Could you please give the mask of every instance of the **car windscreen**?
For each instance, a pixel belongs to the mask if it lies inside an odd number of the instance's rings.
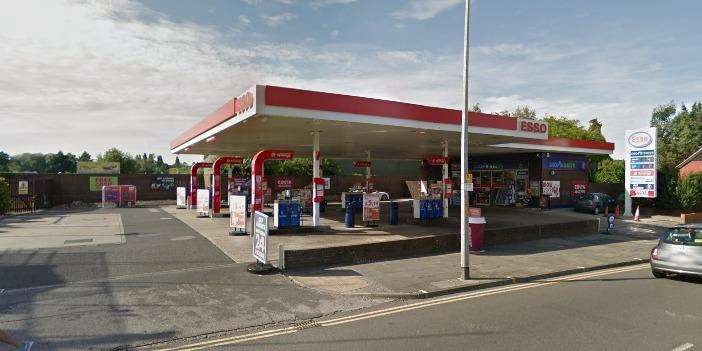
[[[692,228],[672,228],[662,235],[662,239],[664,243],[670,244],[685,245],[702,246],[702,233],[700,230]]]

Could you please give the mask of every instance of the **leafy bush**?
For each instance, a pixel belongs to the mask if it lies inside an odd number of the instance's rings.
[[[8,182],[4,179],[4,178],[0,177],[0,214],[4,214],[9,210],[10,204],[10,190]]]
[[[702,173],[694,173],[680,180],[677,185],[676,192],[679,202],[684,210],[692,210],[702,208]]]

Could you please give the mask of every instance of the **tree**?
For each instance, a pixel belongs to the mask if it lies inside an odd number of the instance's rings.
[[[92,157],[91,156],[87,151],[83,151],[83,153],[78,157],[77,161],[86,162],[92,161]]]
[[[0,177],[0,214],[6,214],[10,207],[10,190],[9,185],[4,178]]]
[[[702,207],[702,174],[698,173],[694,173],[680,180],[677,185],[676,190],[677,197],[683,209],[688,210],[694,210]]]
[[[0,151],[0,172],[8,172],[9,170],[9,166],[11,158],[10,157],[7,153]]]
[[[572,139],[588,140],[589,136],[588,130],[582,127],[579,120],[575,119],[571,119],[564,116],[557,117],[552,115],[547,115],[544,119],[549,125],[549,137],[556,137]]]
[[[120,172],[123,174],[132,174],[136,173],[138,169],[137,164],[134,158],[129,154],[118,149],[113,147],[105,152],[103,155],[98,154],[97,160],[103,162],[116,162],[120,163]]]
[[[511,117],[527,119],[536,119],[536,111],[528,106],[524,105],[525,106],[517,106],[514,111],[510,114]]]
[[[593,181],[597,183],[610,183],[619,184],[624,182],[625,172],[625,167],[624,160],[605,159],[599,164],[597,169],[595,172]]]
[[[46,173],[47,169],[45,155],[40,153],[24,153],[13,156],[9,167],[11,172],[27,172]]]
[[[46,164],[46,173],[75,173],[77,164],[76,158],[72,153],[65,154],[61,151],[59,151],[55,154],[45,154]]]
[[[174,163],[173,165],[176,169],[177,168],[181,167],[181,163],[178,156],[177,155]]]
[[[472,112],[480,112],[478,113],[482,112],[480,107],[479,103],[474,103],[476,104],[473,104],[470,110]]]

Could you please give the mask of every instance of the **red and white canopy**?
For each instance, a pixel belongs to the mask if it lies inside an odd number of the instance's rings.
[[[250,156],[263,149],[278,149],[293,150],[298,155],[310,155],[312,151],[312,132],[320,131],[320,149],[325,158],[360,158],[370,151],[373,158],[388,159],[423,159],[429,155],[442,154],[444,141],[448,142],[450,156],[460,155],[461,110],[456,110],[369,98],[256,84],[238,97],[233,98],[213,113],[173,140],[170,145],[172,153],[237,155]],[[613,143],[575,140],[548,137],[548,124],[542,121],[526,120],[482,113],[469,113],[469,153],[475,155],[542,151],[587,154],[610,154],[614,148]]]

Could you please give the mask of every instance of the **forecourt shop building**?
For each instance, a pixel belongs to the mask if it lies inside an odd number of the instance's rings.
[[[171,152],[177,154],[209,154],[227,156],[252,157],[252,189],[259,187],[262,174],[262,162],[268,159],[284,159],[292,157],[309,157],[313,159],[313,178],[321,178],[320,162],[321,158],[363,160],[370,178],[372,165],[385,160],[423,160],[427,163],[439,165],[445,185],[444,216],[448,215],[448,199],[461,183],[459,178],[461,111],[457,110],[370,98],[265,85],[256,85],[228,101],[224,105],[173,140],[170,145]],[[549,196],[553,207],[570,206],[574,195],[587,190],[587,155],[613,153],[613,143],[565,139],[548,137],[548,124],[542,121],[526,120],[482,113],[470,113],[468,118],[470,169],[473,176],[473,192],[470,200],[476,205],[525,205],[541,193]],[[313,225],[319,224],[319,206],[316,202],[313,209]],[[264,204],[254,195],[250,206],[260,209]]]

